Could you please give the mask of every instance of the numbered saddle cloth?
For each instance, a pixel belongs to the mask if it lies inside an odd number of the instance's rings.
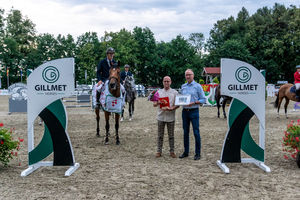
[[[120,88],[120,97],[118,97],[118,98],[111,95],[108,88],[108,82],[107,80],[103,86],[103,84],[98,87],[94,87],[95,89],[93,96],[95,96],[96,92],[99,91],[100,93],[100,102],[104,110],[108,112],[118,113],[121,114],[123,106],[125,105],[125,89],[121,83]],[[95,101],[96,103],[96,100]]]

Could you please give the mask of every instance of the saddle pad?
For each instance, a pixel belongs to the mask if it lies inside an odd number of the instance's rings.
[[[119,97],[120,98],[117,98],[109,94],[106,97],[105,101],[105,105],[104,110],[108,112],[118,113],[121,114],[122,112],[123,102],[123,98]]]
[[[292,93],[296,93],[296,89],[295,85],[291,87],[290,92]]]

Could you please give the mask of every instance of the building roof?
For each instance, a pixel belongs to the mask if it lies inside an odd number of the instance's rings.
[[[202,74],[210,75],[211,74],[220,74],[220,68],[218,67],[204,67],[203,73]]]

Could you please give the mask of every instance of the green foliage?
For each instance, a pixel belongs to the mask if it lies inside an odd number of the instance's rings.
[[[294,6],[286,7],[276,3],[272,9],[265,7],[257,10],[257,12],[250,16],[244,7],[238,14],[237,18],[231,17],[217,21],[210,33],[210,37],[206,45],[206,50],[210,52],[208,56],[205,56],[204,63],[210,66],[218,66],[221,57],[234,58],[247,62],[260,69],[266,69],[267,73],[266,81],[273,83],[280,79],[283,80],[293,81],[293,73],[297,64],[300,63],[300,57],[299,53],[300,49],[300,9]]]
[[[212,82],[217,84],[221,84],[220,83],[218,79],[218,77],[214,77],[216,78],[213,78]]]
[[[199,82],[199,84],[205,84],[205,81],[202,79],[200,79]]]
[[[147,27],[136,27],[131,31],[123,29],[117,32],[106,32],[100,40],[96,32],[87,32],[75,39],[70,34],[54,36],[48,33],[36,35],[35,25],[18,10],[11,9],[5,16],[4,10],[0,8],[0,76],[2,76],[2,87],[7,87],[6,69],[9,68],[9,80],[10,84],[20,81],[20,67],[24,72],[28,69],[32,69],[49,60],[67,57],[75,57],[75,72],[76,80],[80,83],[85,83],[85,71],[87,71],[87,84],[96,77],[96,67],[99,61],[106,57],[106,49],[111,46],[116,50],[115,59],[120,61],[122,66],[129,64],[138,84],[142,84],[146,86],[162,86],[162,78],[167,75],[172,78],[172,87],[179,87],[184,81],[184,71],[189,68],[193,69],[195,76],[195,81],[199,79],[204,66],[209,67],[220,67],[220,58],[232,58],[247,62],[260,69],[266,69],[266,79],[270,84],[280,80],[293,81],[293,75],[296,65],[300,64],[300,9],[295,6],[286,7],[276,3],[273,8],[265,7],[258,9],[251,17],[246,9],[242,8],[236,17],[231,16],[226,19],[222,19],[216,22],[210,32],[210,36],[206,42],[202,33],[191,33],[187,39],[180,35],[176,36],[170,42],[156,41],[153,32]]]
[[[20,141],[23,141],[23,140],[18,141],[14,141],[12,137],[12,131],[8,131],[7,129],[3,128],[3,123],[0,123],[0,162],[5,166],[7,166],[9,162],[13,157],[13,155],[17,156],[17,150],[19,149]],[[15,151],[15,152],[12,151],[16,150]]]

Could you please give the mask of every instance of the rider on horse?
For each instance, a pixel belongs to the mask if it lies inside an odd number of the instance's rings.
[[[125,71],[122,71],[120,75],[121,77],[121,81],[124,86],[124,84],[126,76],[132,76],[132,74],[129,70],[130,67],[127,63],[124,67]]]
[[[109,71],[111,66],[116,63],[113,59],[115,52],[115,50],[111,47],[107,49],[106,54],[107,57],[99,62],[98,66],[97,67],[97,77],[98,85],[105,82],[108,79],[109,75]]]
[[[109,47],[106,52],[106,58],[100,61],[98,65],[97,66],[97,82],[98,80],[97,86],[99,86],[106,81],[109,77],[109,71],[113,64],[114,65],[116,63],[113,59],[115,52],[115,51],[113,48]],[[97,93],[97,95],[96,100],[99,105],[99,103],[100,93]]]
[[[296,81],[294,81],[296,89],[296,97],[299,102],[300,100],[300,65],[297,65],[296,68],[297,70],[294,74],[294,80]]]

